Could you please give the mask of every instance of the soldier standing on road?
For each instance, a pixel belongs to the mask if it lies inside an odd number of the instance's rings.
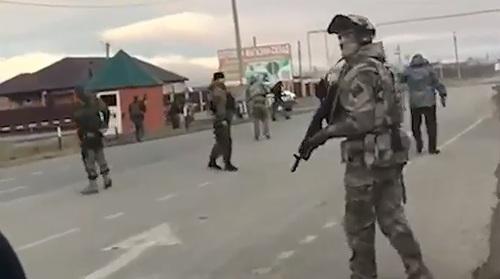
[[[330,102],[330,110],[325,115],[329,125],[325,128],[321,128],[321,121],[311,125],[306,136],[299,149],[300,157],[306,160],[310,157],[312,151],[332,138],[344,138],[341,147],[342,160],[346,163],[345,182],[346,198],[344,226],[352,256],[350,260],[351,279],[377,278],[377,271],[375,253],[375,230],[377,221],[383,233],[390,241],[401,257],[409,279],[429,279],[433,277],[424,263],[420,247],[416,240],[405,216],[403,204],[404,198],[404,188],[402,176],[402,170],[408,158],[409,138],[400,128],[402,116],[400,101],[394,89],[394,80],[385,65],[385,56],[382,43],[373,43],[376,28],[364,17],[353,15],[337,15],[332,21],[328,29],[329,34],[338,34],[342,55],[345,63],[337,80],[328,79],[330,97],[324,102]]]
[[[421,130],[422,117],[424,117],[428,135],[428,146],[430,154],[438,154],[441,152],[437,148],[437,128],[436,105],[436,90],[439,94],[441,99],[441,103],[445,108],[447,93],[445,86],[441,83],[429,62],[420,54],[415,54],[412,59],[409,66],[404,73],[402,77],[401,82],[408,84],[413,136],[414,136],[417,147],[417,152],[421,153],[423,149],[423,144]]]
[[[134,101],[129,106],[129,113],[131,120],[133,123],[135,128],[135,132],[136,140],[139,142],[141,142],[144,136],[145,131],[144,130],[144,121],[146,110],[145,100],[139,101],[139,100],[138,96],[134,96]]]
[[[264,136],[268,139],[272,138],[270,137],[269,119],[269,111],[267,105],[267,98],[266,96],[268,91],[262,81],[259,77],[251,76],[248,81],[249,85],[247,89],[247,101],[250,105],[254,124],[254,137],[257,142],[260,138],[260,127],[262,123]]]
[[[104,153],[103,134],[101,130],[106,128],[109,121],[110,113],[105,103],[103,102],[94,95],[89,93],[85,93],[82,89],[78,89],[77,94],[79,99],[82,104],[74,113],[74,119],[78,128],[77,133],[80,141],[81,153],[85,169],[87,173],[89,181],[89,185],[80,192],[84,195],[97,194],[98,192],[97,177],[98,179],[97,164],[99,167],[100,173],[103,177],[104,183],[104,188],[107,189],[112,186],[112,181],[109,175],[110,171]]]
[[[210,93],[210,99],[211,109],[214,114],[213,126],[214,128],[215,142],[210,155],[208,167],[217,170],[223,170],[217,163],[217,159],[222,155],[225,165],[224,170],[234,172],[239,170],[231,163],[232,151],[231,124],[235,108],[235,101],[231,94],[227,89],[225,85],[225,78],[223,72],[218,72],[213,74],[213,81],[209,87]]]

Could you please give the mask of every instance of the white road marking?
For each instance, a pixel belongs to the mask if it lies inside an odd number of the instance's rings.
[[[127,250],[124,254],[104,267],[84,277],[86,279],[101,279],[106,278],[121,269],[125,267],[140,256],[143,253],[150,248],[157,246],[170,246],[182,244],[180,240],[172,231],[167,223],[165,223],[156,227],[111,246],[103,249],[104,252],[119,249]]]
[[[290,251],[286,251],[281,253],[277,256],[277,259],[280,261],[288,259],[295,255],[295,251],[291,250]]]
[[[162,202],[172,199],[173,198],[178,196],[175,194],[169,194],[167,195],[159,198],[155,201]]]
[[[206,183],[202,183],[198,185],[198,188],[203,188],[212,184],[211,182],[204,182]]]
[[[336,223],[338,222],[332,221],[331,222],[327,222],[323,227],[323,229],[329,229],[334,227],[339,224]]]
[[[299,242],[299,244],[303,245],[312,243],[313,242],[317,239],[317,236],[313,235],[310,235],[306,237]]]
[[[67,231],[57,234],[52,235],[43,239],[39,240],[35,242],[24,245],[16,249],[16,251],[20,252],[25,250],[30,249],[48,242],[53,240],[67,236],[75,233],[80,232],[80,228],[74,228]]]
[[[3,183],[15,181],[15,178],[3,178],[5,179],[0,179],[0,183]]]
[[[261,275],[265,275],[270,273],[272,270],[272,268],[270,267],[266,267],[262,268],[257,268],[253,270],[252,269],[252,274],[257,276]]]
[[[442,145],[438,146],[438,149],[445,149],[445,148],[453,143],[479,125],[485,120],[489,118],[491,116],[487,115],[482,117],[475,122],[459,133],[453,137],[448,140],[444,143]],[[421,158],[424,158],[422,157],[417,157],[412,161],[408,161],[407,165],[411,165],[414,160]]]
[[[0,195],[5,194],[16,192],[27,188],[26,186],[17,186],[19,187],[15,187],[10,189],[0,190]]]
[[[119,213],[109,215],[104,217],[104,219],[108,220],[112,220],[120,217],[124,215],[124,213],[122,212],[117,212]]]
[[[42,175],[43,173],[43,171],[35,171],[37,172],[32,172],[31,174],[36,176],[37,175]]]
[[[470,131],[476,127],[489,117],[490,116],[483,116],[471,125],[455,136],[444,143],[438,148],[443,149],[447,146],[451,144]]]

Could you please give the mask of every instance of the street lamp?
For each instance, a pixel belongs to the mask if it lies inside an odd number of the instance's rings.
[[[232,6],[233,17],[235,30],[236,43],[236,47],[238,63],[239,77],[239,81],[240,85],[243,85],[243,70],[242,51],[241,40],[239,24],[238,14],[236,0],[231,0]]]

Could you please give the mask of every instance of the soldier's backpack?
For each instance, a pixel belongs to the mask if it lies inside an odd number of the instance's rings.
[[[407,162],[410,143],[408,135],[400,128],[403,121],[404,111],[402,92],[396,89],[396,81],[395,76],[391,68],[387,65],[380,62],[379,60],[373,59],[373,64],[377,69],[377,74],[381,77],[375,93],[376,102],[375,107],[375,125],[380,134],[374,135],[368,135],[365,139],[365,160],[369,165],[373,165],[381,167],[390,166],[396,164],[403,164]]]
[[[394,73],[390,67],[373,58],[371,60],[376,67],[377,71],[381,78],[376,95],[376,100],[375,119],[377,127],[398,127],[403,123],[404,111],[404,105],[401,91],[396,89],[396,79]]]

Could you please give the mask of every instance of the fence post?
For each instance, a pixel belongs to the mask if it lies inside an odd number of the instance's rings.
[[[58,125],[57,128],[58,145],[59,150],[62,150],[62,133],[60,125]]]

